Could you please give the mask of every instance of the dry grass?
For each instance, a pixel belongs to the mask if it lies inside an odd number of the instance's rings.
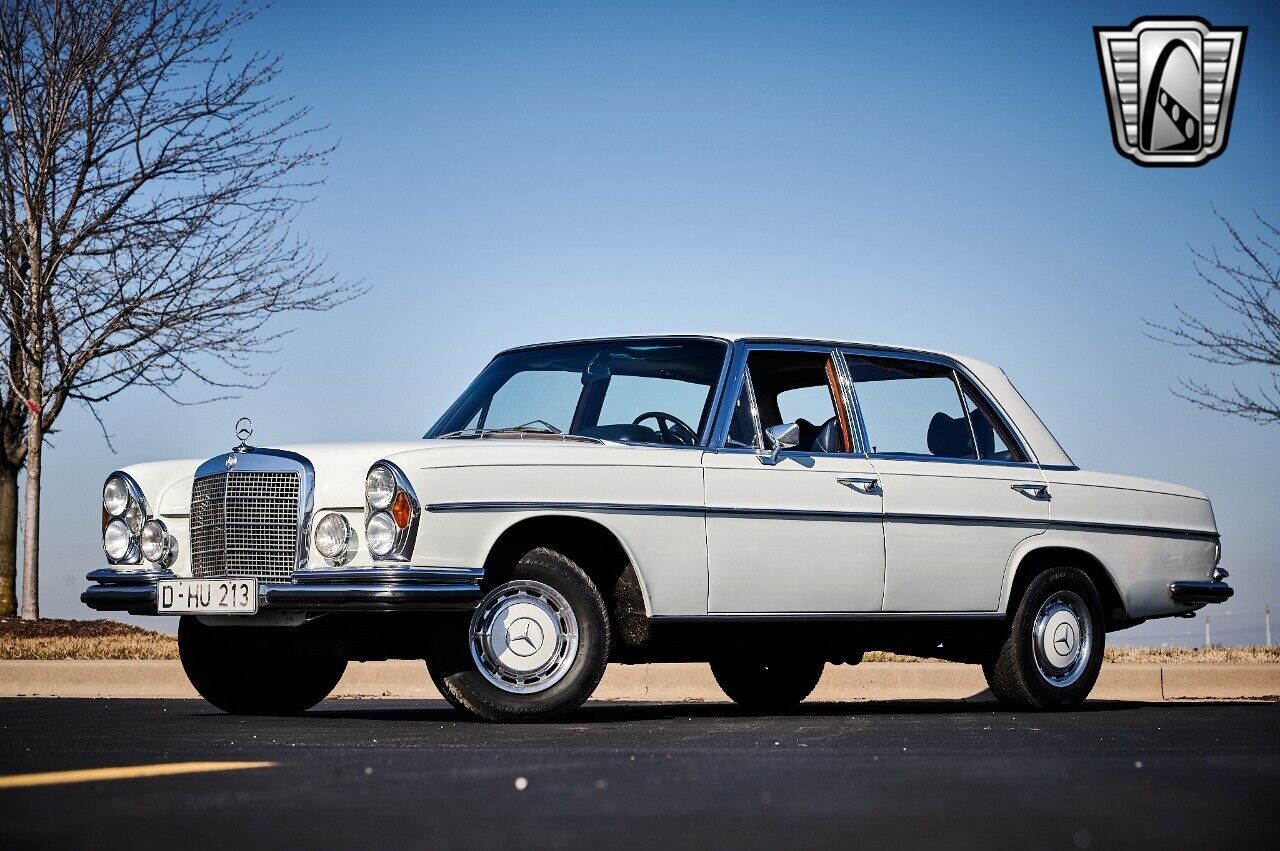
[[[87,621],[46,619],[32,623],[12,618],[0,618],[0,660],[121,659],[178,659],[176,639],[171,636],[108,620]],[[1138,663],[1280,663],[1280,647],[1153,648],[1118,647],[1107,647],[1105,657],[1108,662]],[[864,655],[867,662],[922,662],[921,658],[876,651]]]
[[[171,636],[108,620],[87,621],[48,619],[32,622],[11,618],[0,618],[0,660],[123,659],[178,659],[176,638]]]
[[[1110,662],[1131,663],[1139,662],[1148,663],[1193,663],[1197,662],[1216,663],[1280,663],[1280,646],[1247,646],[1196,648],[1140,648],[1119,646],[1105,648],[1105,659]]]
[[[1105,661],[1119,663],[1280,663],[1280,647],[1251,646],[1200,648],[1151,648],[1115,646],[1105,648]],[[916,657],[876,651],[865,653],[864,662],[919,662],[928,660]]]

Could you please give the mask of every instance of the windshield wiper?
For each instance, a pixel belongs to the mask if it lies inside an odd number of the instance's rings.
[[[537,419],[517,425],[499,427],[478,427],[459,430],[440,435],[438,439],[464,438],[478,437],[482,438],[489,435],[506,434],[531,434],[553,436],[566,440],[575,440],[596,443],[604,443],[602,439],[580,435],[568,434],[545,420]]]

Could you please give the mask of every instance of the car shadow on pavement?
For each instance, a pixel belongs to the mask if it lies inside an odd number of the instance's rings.
[[[948,700],[901,700],[804,703],[782,713],[763,713],[746,710],[727,702],[650,702],[590,701],[578,710],[540,723],[597,723],[602,724],[682,718],[716,719],[791,718],[848,716],[853,717],[899,715],[1026,715],[1039,713],[1003,708],[992,699],[975,698]],[[308,717],[335,719],[381,721],[446,721],[482,723],[438,700],[416,701],[408,705],[398,701],[391,707],[379,700],[328,700],[307,713]],[[1165,702],[1090,700],[1072,713],[1123,712],[1155,706],[1175,705]],[[1178,706],[1223,705],[1219,702],[1198,703],[1178,702]]]

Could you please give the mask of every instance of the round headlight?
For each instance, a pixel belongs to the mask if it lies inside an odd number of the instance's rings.
[[[103,507],[109,516],[118,517],[124,512],[130,501],[127,485],[120,476],[112,476],[106,481],[103,491]]]
[[[391,553],[394,549],[398,530],[394,521],[390,515],[384,512],[380,512],[371,516],[366,527],[366,538],[369,551],[376,557],[383,557]]]
[[[120,560],[127,556],[133,544],[134,538],[133,533],[123,520],[117,519],[108,523],[103,534],[103,548],[108,557],[114,560]]]
[[[395,478],[391,470],[378,464],[369,471],[366,481],[366,500],[369,506],[377,511],[387,508],[391,503],[396,489]]]
[[[354,537],[354,531],[344,515],[333,513],[329,513],[322,517],[316,525],[314,540],[317,551],[327,559],[335,561],[349,561],[351,545]]]
[[[159,564],[166,561],[170,553],[171,545],[171,538],[165,524],[156,518],[143,525],[139,538],[141,551],[146,560]]]

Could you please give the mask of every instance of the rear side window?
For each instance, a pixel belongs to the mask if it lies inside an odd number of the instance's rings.
[[[895,454],[958,459],[977,459],[972,431],[953,372],[945,366],[917,361],[855,356],[848,356],[847,360],[873,454]]]

